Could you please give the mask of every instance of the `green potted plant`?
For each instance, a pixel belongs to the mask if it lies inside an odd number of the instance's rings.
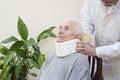
[[[38,76],[34,73],[30,73],[31,69],[34,67],[38,69],[40,69],[41,66],[45,59],[43,54],[42,56],[39,46],[38,45],[38,44],[40,41],[48,37],[52,37],[54,38],[57,36],[52,32],[55,27],[55,26],[50,27],[50,28],[45,30],[38,35],[37,39],[31,38],[28,39],[28,35],[29,33],[26,25],[20,17],[18,17],[18,21],[17,26],[18,32],[21,38],[22,39],[15,38],[17,37],[12,36],[0,42],[0,67],[2,70],[0,76],[0,80],[27,80],[27,75],[30,74],[33,76]],[[5,44],[8,43],[10,43],[10,46],[9,47]]]

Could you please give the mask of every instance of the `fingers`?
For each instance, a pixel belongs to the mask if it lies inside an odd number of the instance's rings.
[[[86,53],[86,48],[82,47],[78,47],[77,49],[76,47],[76,51],[82,54],[88,55],[87,51]]]
[[[78,42],[77,44],[76,51],[86,55],[92,56],[96,56],[96,51],[95,47],[89,44],[82,42]]]
[[[77,44],[86,44],[82,41],[78,41],[80,42],[77,42]]]
[[[76,50],[78,52],[85,51],[85,48],[83,47],[77,47]]]
[[[80,41],[78,42],[77,43],[77,48],[81,48],[80,47],[84,48],[85,44],[84,42]]]
[[[81,41],[79,41],[78,43],[77,41],[76,51],[80,52],[85,51],[85,43]]]

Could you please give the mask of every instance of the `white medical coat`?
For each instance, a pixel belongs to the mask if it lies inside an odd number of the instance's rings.
[[[82,25],[85,32],[90,33],[95,35],[95,44],[97,48],[96,49],[97,55],[99,58],[103,58],[103,72],[104,80],[120,80],[120,0],[118,2],[116,5],[110,7],[106,7],[102,4],[101,0],[85,0],[81,13],[82,17]]]

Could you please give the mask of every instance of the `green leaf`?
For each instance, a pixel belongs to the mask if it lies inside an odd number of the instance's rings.
[[[5,79],[8,73],[8,71],[9,71],[11,66],[6,66],[8,67],[5,67],[2,71],[0,75],[0,80],[4,80],[4,77]]]
[[[15,69],[16,80],[17,79],[18,79],[20,75],[19,75],[22,71],[22,60],[17,60],[16,64],[14,69]]]
[[[8,51],[8,48],[6,46],[2,45],[0,48],[0,53],[4,55],[6,55]]]
[[[0,55],[0,63],[1,65],[1,60],[5,59],[4,58],[4,56],[2,55]]]
[[[17,52],[16,53],[22,58],[26,58],[26,54],[24,53],[26,53],[24,49],[19,49],[15,51]]]
[[[49,35],[50,34],[45,32],[42,34],[40,34],[37,40],[37,42],[40,42],[40,40],[47,38]]]
[[[39,69],[39,65],[38,64],[35,60],[31,59],[31,62],[34,67],[38,69]]]
[[[45,31],[49,33],[52,32],[53,30],[53,29],[57,26],[51,26],[50,28]]]
[[[27,42],[28,47],[29,46],[33,46],[34,44],[37,45],[34,39],[32,38],[30,38]]]
[[[54,26],[51,27],[41,32],[37,38],[37,42],[40,42],[40,40],[44,39],[50,36],[51,31],[56,27]]]
[[[10,50],[17,50],[21,48],[24,44],[24,42],[22,41],[18,41],[14,43],[10,48]]]
[[[2,43],[6,43],[13,42],[14,40],[14,42],[19,40],[16,38],[16,37],[12,36],[0,42]]]
[[[5,56],[4,61],[3,67],[5,68],[12,59],[13,58],[15,53],[13,51],[9,51],[9,53]]]
[[[50,37],[56,38],[57,37],[54,33],[50,33]]]
[[[33,47],[36,52],[40,53],[40,52],[39,48],[37,44],[33,38],[30,38],[27,44]]]
[[[37,55],[34,53],[31,58],[31,62],[34,67],[38,69],[39,69],[41,64],[38,64],[37,59]]]
[[[28,36],[28,30],[26,25],[20,17],[18,17],[18,23],[17,28],[18,26],[18,31],[19,35],[23,38],[21,39],[27,40]]]
[[[3,61],[0,61],[0,69],[3,69]]]
[[[40,69],[42,65],[45,60],[45,59],[44,55],[40,54],[33,54],[31,60],[32,63],[34,67],[37,67],[35,68]]]
[[[7,73],[6,77],[7,76],[6,78],[5,76],[3,80],[11,80],[12,73],[11,75],[11,73]]]
[[[31,61],[30,63],[28,59],[23,59],[22,62],[23,62],[22,71],[25,71],[20,73],[22,73],[21,76],[21,77],[26,76],[27,76],[27,73],[28,75],[30,68],[31,70]]]
[[[37,77],[37,74],[35,73],[30,73],[33,77]]]
[[[39,65],[40,63],[39,68],[40,70],[40,68],[44,62],[45,60],[45,56],[41,54],[38,54],[37,57],[38,57],[37,61]]]

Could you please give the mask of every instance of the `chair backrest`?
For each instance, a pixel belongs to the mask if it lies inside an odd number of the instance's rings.
[[[91,80],[103,80],[102,71],[102,59],[101,58],[89,56],[88,58],[90,66],[91,70],[90,68],[91,72],[90,70],[91,74]],[[95,68],[96,68],[96,69],[95,70]]]

